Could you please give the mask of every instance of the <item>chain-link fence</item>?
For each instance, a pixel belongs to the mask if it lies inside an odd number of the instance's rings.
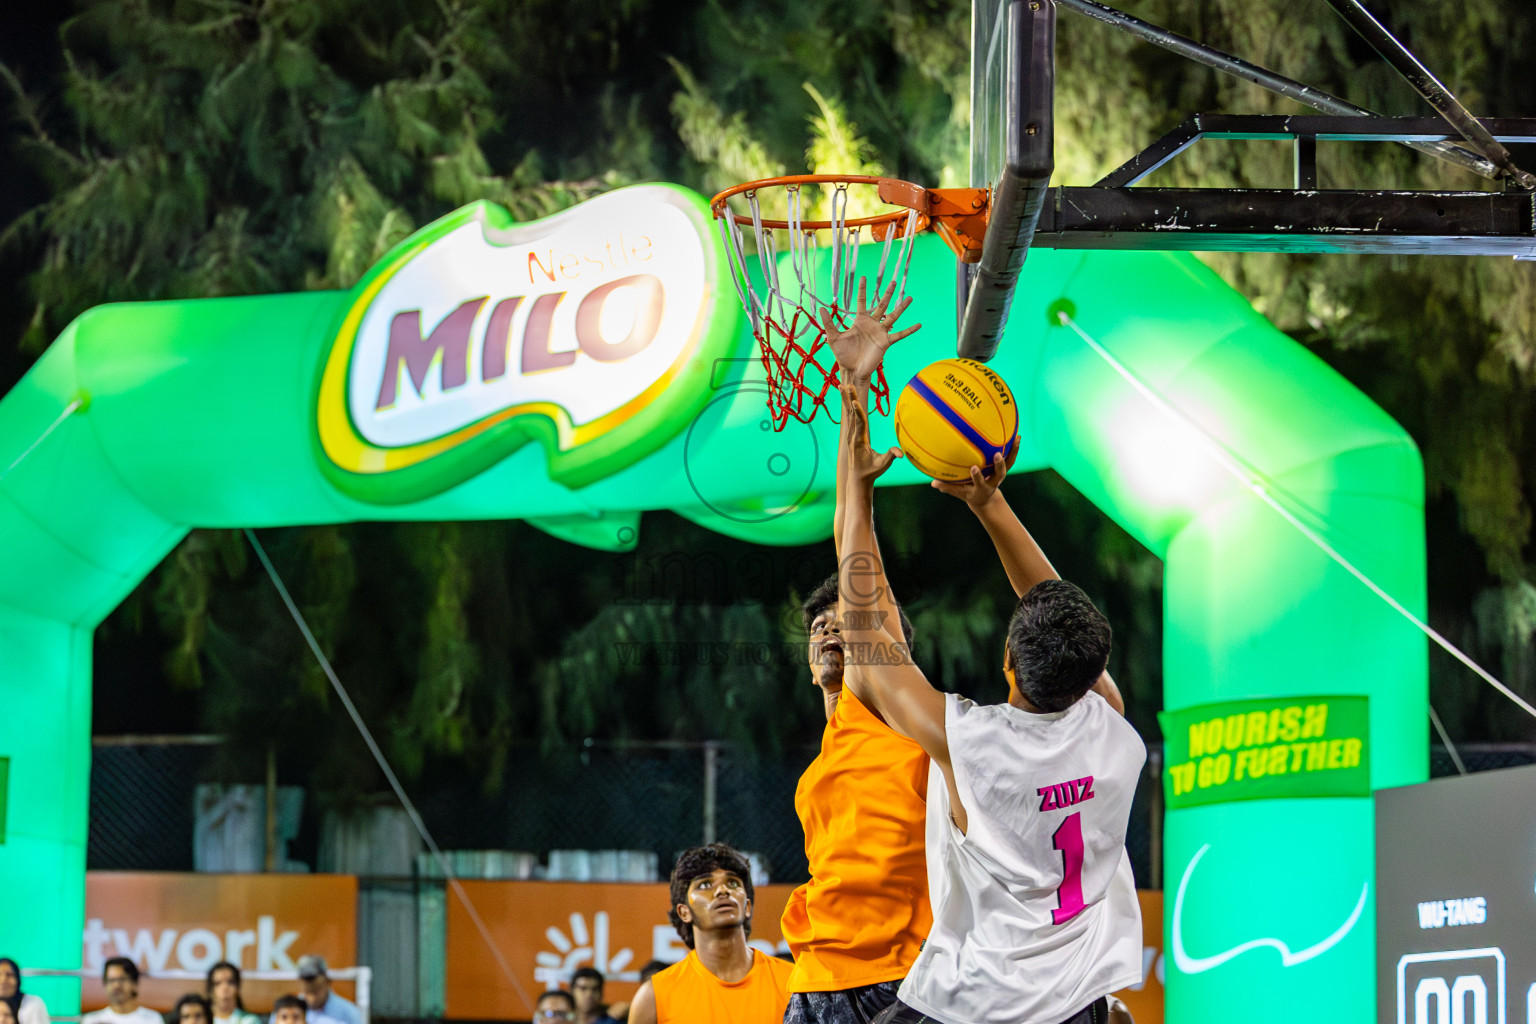
[[[808,877],[802,832],[794,811],[795,784],[816,753],[808,747],[777,756],[756,756],[721,743],[645,743],[621,745],[591,744],[574,756],[547,759],[531,748],[512,758],[500,789],[489,795],[476,780],[428,789],[416,795],[426,822],[443,850],[526,851],[529,862],[544,860],[554,850],[621,850],[653,852],[662,877],[680,850],[715,838],[760,855],[774,881],[797,883]],[[217,737],[99,739],[94,749],[88,851],[90,869],[193,871],[194,794],[212,762]],[[1160,888],[1161,746],[1152,744],[1133,807],[1126,843],[1139,886]],[[1536,764],[1536,746],[1524,744],[1468,744],[1456,748],[1469,772]],[[310,800],[300,845],[313,852],[318,846],[319,816]],[[1444,746],[1429,751],[1433,778],[1458,772]],[[310,852],[307,862],[327,870]]]
[[[97,738],[93,744],[87,859],[88,867],[94,870],[140,870],[193,871],[194,790],[214,754],[219,737],[185,737],[127,737]]]

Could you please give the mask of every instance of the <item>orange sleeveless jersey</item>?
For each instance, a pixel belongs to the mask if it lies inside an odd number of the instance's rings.
[[[845,688],[824,733],[820,754],[803,775],[796,790],[795,807],[804,829],[811,880],[793,893],[782,918],[782,934],[796,957],[790,992],[841,991],[905,977],[931,927],[932,917],[928,896],[924,837],[929,759],[918,744],[894,732]]]
[[[655,974],[652,980],[658,1024],[708,1024],[713,1021],[734,1024],[781,1024],[789,1000],[788,977],[793,967],[787,962],[753,949],[753,968],[741,981],[731,984],[724,982],[709,971],[692,951],[680,962]]]

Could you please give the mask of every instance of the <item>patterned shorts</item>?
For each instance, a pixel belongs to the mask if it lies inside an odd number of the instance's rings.
[[[941,1024],[932,1018],[913,1008],[897,1000],[876,1018],[873,1024]],[[1109,1013],[1108,999],[1101,998],[1067,1020],[1062,1024],[1104,1024],[1108,1021]]]
[[[870,1024],[885,1009],[896,1004],[900,981],[890,981],[873,985],[834,992],[792,993],[784,1018],[784,1024]]]

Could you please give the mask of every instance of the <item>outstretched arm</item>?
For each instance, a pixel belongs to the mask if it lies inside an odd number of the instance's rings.
[[[912,300],[907,295],[893,308],[888,309],[896,284],[891,284],[873,307],[868,306],[866,289],[867,279],[861,277],[854,320],[846,332],[838,330],[833,311],[827,307],[822,310],[823,328],[837,361],[842,383],[852,384],[860,407],[868,410],[868,394],[874,373],[878,370],[889,347],[919,329],[920,323],[894,334],[889,333]],[[840,472],[836,475],[836,496],[833,531],[836,554],[840,561],[843,549],[843,518],[846,500],[844,475]]]
[[[842,389],[844,404],[838,470],[844,476],[845,516],[839,586],[839,604],[846,646],[844,684],[897,732],[913,739],[948,772],[949,752],[945,727],[945,700],[912,661],[901,639],[899,619],[882,561],[875,545],[872,511],[873,484],[900,453],[896,450],[876,454],[869,446],[868,415],[850,384]]]
[[[959,483],[934,480],[931,486],[942,492],[962,499],[982,523],[994,545],[1016,595],[1021,597],[1038,583],[1059,577],[1042,550],[1016,516],[1000,490],[1000,485],[1008,471],[1007,461],[1000,452],[993,457],[991,476],[984,476],[980,467],[971,467],[969,481]]]
[[[982,523],[994,545],[1016,595],[1021,597],[1040,582],[1060,578],[1042,550],[1012,510],[999,488],[1008,471],[1007,462],[1000,452],[994,456],[991,475],[984,476],[980,467],[971,467],[969,481],[960,484],[934,480],[931,486],[943,492],[962,499]],[[1120,714],[1124,714],[1124,700],[1107,670],[1092,687]]]

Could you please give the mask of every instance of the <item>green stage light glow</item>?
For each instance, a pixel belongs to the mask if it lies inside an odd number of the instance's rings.
[[[620,190],[533,225],[512,225],[505,212],[479,203],[426,228],[396,248],[353,291],[101,306],[74,321],[0,405],[0,467],[20,461],[0,482],[0,697],[8,712],[0,753],[10,764],[0,948],[31,968],[80,964],[90,746],[91,631],[192,527],[255,527],[352,521],[523,518],[555,537],[611,551],[634,547],[644,510],[668,509],[728,535],[765,544],[802,544],[829,536],[836,425],[764,429],[766,386],[702,198],[673,185]],[[1417,615],[1425,608],[1422,466],[1403,429],[1318,359],[1271,326],[1217,276],[1185,253],[1034,251],[994,362],[1021,405],[1019,472],[1052,467],[1164,561],[1165,702],[1168,712],[1249,699],[1367,698],[1370,786],[1409,785],[1427,778],[1427,655],[1422,635],[1209,456],[1206,436],[1243,461],[1272,495]],[[1374,1004],[1372,803],[1367,797],[1284,797],[1171,808],[1166,821],[1168,1020],[1194,1023],[1227,1006],[1258,1022],[1370,1019]],[[953,256],[931,236],[914,246],[908,321],[928,326],[892,349],[886,369],[894,392],[929,362],[954,355]],[[1048,310],[1063,310],[1134,378],[1189,419],[1176,422]],[[76,1012],[78,985],[42,979],[30,983],[61,1016]],[[927,483],[900,462],[882,485]],[[875,418],[875,444],[895,443],[889,417]]]

